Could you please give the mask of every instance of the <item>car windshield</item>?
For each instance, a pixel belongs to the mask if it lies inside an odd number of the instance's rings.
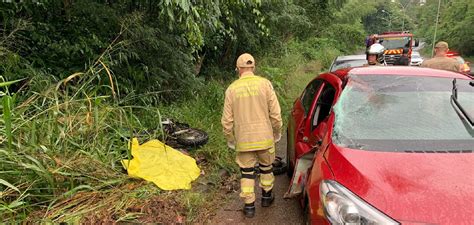
[[[332,136],[334,143],[342,147],[379,151],[474,151],[474,129],[468,122],[451,100],[453,78],[419,77],[411,76],[377,75],[350,75],[349,80],[334,108],[335,118],[334,128]],[[469,80],[457,79],[458,101],[470,115],[474,115],[474,87],[469,85]]]
[[[364,66],[362,65],[367,64],[367,60],[363,59],[358,59],[360,60],[352,60],[336,61],[331,68],[331,72],[333,72],[339,69],[355,67]]]
[[[383,45],[386,49],[394,49],[409,48],[410,46],[410,42],[411,38],[409,37],[392,37],[388,38],[388,37],[386,38],[379,38],[379,43]]]

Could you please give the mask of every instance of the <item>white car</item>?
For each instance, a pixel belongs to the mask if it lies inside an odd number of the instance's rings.
[[[330,68],[330,72],[333,72],[339,69],[358,67],[362,66],[367,63],[366,57],[365,53],[360,55],[351,55],[339,56],[335,58]]]
[[[411,55],[411,59],[410,66],[420,66],[423,61],[423,59],[420,54],[419,52],[413,51]]]

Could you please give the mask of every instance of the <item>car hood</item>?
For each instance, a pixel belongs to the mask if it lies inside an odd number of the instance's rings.
[[[342,148],[331,146],[332,150],[326,152],[326,157],[334,174],[336,180],[361,198],[389,216],[404,224],[416,224],[420,223],[439,224],[462,224],[474,221],[474,172],[474,153],[410,153],[380,152]]]

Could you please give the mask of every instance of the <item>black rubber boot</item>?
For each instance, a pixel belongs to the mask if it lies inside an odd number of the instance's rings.
[[[272,203],[274,200],[274,195],[272,194],[272,190],[271,190],[267,192],[263,190],[262,191],[262,197],[261,201],[262,207],[269,207]]]
[[[248,203],[250,204],[245,204],[244,209],[243,207],[243,211],[244,215],[248,218],[251,218],[255,216],[255,207],[254,203]]]

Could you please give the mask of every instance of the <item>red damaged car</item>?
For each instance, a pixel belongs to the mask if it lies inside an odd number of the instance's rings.
[[[305,209],[308,224],[474,224],[474,82],[472,77],[458,73],[425,68],[405,67],[360,67],[321,74],[309,83],[300,98],[295,101],[288,125],[288,154],[289,173],[294,176],[286,197],[299,196]]]

